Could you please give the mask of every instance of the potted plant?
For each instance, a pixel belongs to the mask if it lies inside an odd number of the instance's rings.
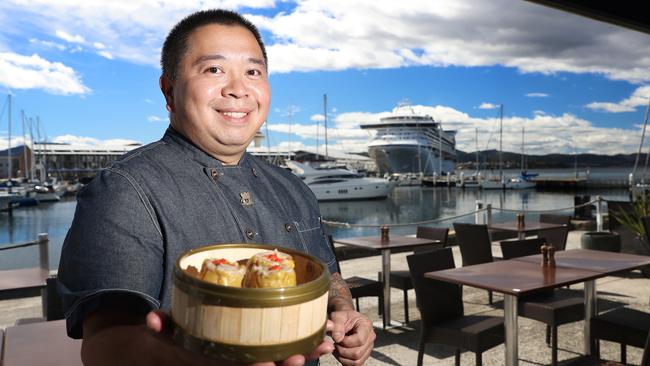
[[[650,196],[646,193],[643,197],[637,198],[635,201],[631,202],[628,209],[610,210],[610,221],[615,220],[624,228],[628,230],[633,236],[635,247],[633,248],[635,254],[650,255],[650,245],[643,220],[643,217],[650,216]],[[650,268],[644,266],[641,270],[645,276],[650,277]]]

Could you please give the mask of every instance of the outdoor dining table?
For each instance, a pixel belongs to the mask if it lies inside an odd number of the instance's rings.
[[[383,292],[384,302],[382,307],[387,321],[390,325],[394,325],[391,322],[390,299],[390,285],[391,249],[411,249],[419,246],[441,244],[440,240],[427,239],[410,236],[394,235],[391,234],[387,241],[378,236],[356,237],[339,239],[335,239],[336,243],[380,251],[382,256],[382,265],[381,263],[382,272]],[[386,329],[386,323],[382,326]]]
[[[650,256],[641,256],[628,254],[576,249],[575,250],[559,251],[555,254],[556,267],[541,266],[541,255],[536,255],[433,272],[426,273],[425,277],[499,292],[504,295],[505,351],[505,364],[509,366],[518,365],[518,297],[524,294],[544,289],[555,288],[584,281],[585,316],[584,327],[584,353],[589,356],[594,349],[590,336],[590,319],[597,314],[595,279],[619,272],[628,271],[650,264]]]
[[[32,323],[5,328],[4,350],[0,365],[5,366],[58,366],[62,365],[71,366],[82,365],[80,353],[81,349],[81,340],[72,339],[67,336],[65,320]]]
[[[533,221],[527,222],[523,225],[519,225],[517,222],[513,221],[514,222],[495,223],[488,226],[489,229],[499,230],[503,231],[516,232],[520,241],[526,238],[527,233],[535,232],[540,230],[545,229],[557,228],[567,226],[563,224],[547,223]]]

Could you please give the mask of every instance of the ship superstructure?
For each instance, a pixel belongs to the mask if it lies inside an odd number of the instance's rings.
[[[428,176],[435,174],[441,175],[453,172],[457,161],[457,156],[455,148],[455,137],[456,131],[443,130],[441,124],[428,115],[417,114],[411,106],[400,106],[395,108],[389,116],[381,118],[379,122],[361,124],[360,128],[376,130],[375,136],[369,144],[369,155],[376,163],[380,174],[398,174],[421,173]]]

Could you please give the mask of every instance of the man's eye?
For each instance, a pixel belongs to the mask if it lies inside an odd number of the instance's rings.
[[[251,76],[261,76],[262,74],[260,70],[254,69],[252,69],[248,71],[247,74]]]
[[[217,67],[210,67],[206,69],[206,72],[211,73],[219,73],[222,71]]]

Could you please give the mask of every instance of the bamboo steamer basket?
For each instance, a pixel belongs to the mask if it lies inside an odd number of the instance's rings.
[[[324,340],[330,277],[327,267],[315,257],[293,250],[266,245],[250,244],[220,244],[194,249],[180,256],[174,267],[172,298],[172,316],[174,323],[174,341],[187,349],[217,358],[238,362],[277,361],[292,355],[309,353]],[[295,262],[297,286],[273,289],[243,288],[221,286],[198,279],[185,270],[191,265],[200,269],[205,258],[224,258],[230,261],[246,260],[258,252],[275,249],[291,255]]]

